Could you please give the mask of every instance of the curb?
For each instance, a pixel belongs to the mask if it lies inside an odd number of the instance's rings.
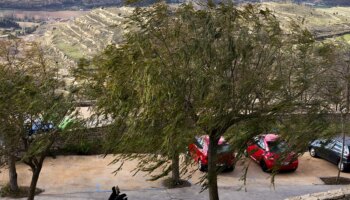
[[[342,200],[345,198],[349,198],[350,200],[350,187],[346,187],[348,188],[345,188],[323,192],[316,193],[310,194],[294,197],[288,198],[284,200]]]

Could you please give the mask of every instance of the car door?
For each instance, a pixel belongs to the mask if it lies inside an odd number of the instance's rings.
[[[262,156],[264,153],[266,148],[265,145],[264,141],[264,137],[257,137],[259,138],[254,138],[254,143],[253,143],[249,146],[248,147],[247,151],[251,158],[256,161],[259,162],[261,160]]]
[[[340,159],[342,152],[342,143],[338,141],[336,141],[332,148],[329,150],[327,156],[329,161],[333,163],[337,164]]]
[[[335,141],[333,140],[328,140],[323,144],[322,144],[318,155],[323,158],[329,161],[331,161],[332,160],[330,156],[331,154],[332,149],[335,144]]]
[[[196,140],[197,138],[196,147],[196,156],[195,160],[198,161],[198,160],[203,158],[203,156],[205,156],[204,148],[205,144],[205,141],[203,137],[197,137]]]
[[[201,143],[201,137],[195,137],[194,142],[189,146],[189,150],[192,158],[197,161],[201,154],[201,150],[203,147]]]

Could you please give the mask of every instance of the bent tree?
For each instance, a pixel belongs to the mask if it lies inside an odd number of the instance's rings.
[[[34,199],[37,184],[44,161],[56,140],[62,132],[58,130],[57,127],[63,118],[72,108],[71,97],[60,92],[64,84],[57,78],[57,65],[50,63],[46,58],[43,51],[37,43],[26,43],[20,40],[15,41],[5,41],[1,43],[0,60],[0,137],[3,141],[3,151],[8,158],[8,162],[10,179],[10,189],[14,192],[18,191],[16,165],[16,161],[20,160],[29,166],[32,172],[31,184],[29,190],[28,199]],[[56,128],[39,128],[32,136],[29,131],[34,126],[40,127],[39,123],[43,124],[52,123]]]
[[[112,117],[114,122],[111,126],[111,130],[107,140],[107,150],[117,153],[122,153],[114,162],[131,159],[139,159],[138,170],[152,172],[151,180],[155,180],[171,174],[172,186],[180,185],[180,174],[186,172],[186,167],[181,168],[180,164],[181,160],[180,154],[185,152],[188,143],[192,141],[193,137],[198,131],[189,116],[183,114],[183,110],[189,110],[187,102],[187,95],[191,89],[187,85],[179,73],[183,73],[176,67],[170,67],[175,65],[185,66],[189,58],[182,59],[184,55],[179,51],[171,48],[167,45],[175,45],[180,46],[179,41],[173,40],[174,35],[164,35],[163,39],[160,32],[156,33],[151,24],[161,24],[165,25],[171,23],[171,18],[156,17],[151,20],[145,35],[140,32],[134,32],[125,36],[145,48],[150,45],[152,51],[144,51],[136,46],[128,46],[131,48],[117,48],[111,45],[100,55],[95,57],[91,62],[84,60],[80,62],[76,77],[84,82],[83,87],[88,98],[98,99],[95,112],[101,115]],[[145,22],[136,23],[149,11],[138,8],[130,18],[130,26],[137,28]],[[151,11],[155,15],[163,15],[164,9],[155,8]],[[159,168],[163,168],[161,173],[152,173]],[[169,71],[157,71],[160,66]],[[134,153],[153,153],[146,156]],[[148,61],[142,58],[145,54],[150,58]],[[146,73],[153,73],[153,77]]]
[[[168,147],[175,146],[179,148],[194,134],[208,134],[210,140],[208,170],[206,182],[211,200],[219,199],[217,183],[217,151],[219,138],[225,134],[236,125],[248,125],[250,121],[276,117],[280,114],[301,111],[308,107],[299,98],[307,91],[312,89],[315,72],[320,72],[325,61],[323,51],[318,51],[312,35],[294,22],[287,30],[282,30],[278,21],[268,9],[261,10],[258,6],[248,5],[238,8],[229,3],[197,10],[189,3],[173,9],[165,4],[157,4],[147,8],[136,8],[130,19],[130,31],[121,45],[109,47],[92,61],[92,68],[84,73],[80,72],[80,78],[89,84],[88,95],[97,99],[97,108],[104,114],[114,118],[114,130],[129,133],[121,135],[123,139],[135,132],[143,139],[142,146],[154,149],[155,143],[151,143],[151,138],[158,138],[170,153],[177,150]],[[81,69],[90,64],[82,61]],[[154,168],[161,166],[155,164]]]

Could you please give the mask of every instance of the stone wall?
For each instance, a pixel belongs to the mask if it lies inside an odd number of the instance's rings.
[[[293,197],[285,199],[286,200],[349,200],[350,198],[350,187],[346,187],[348,188],[345,188],[323,192],[311,194],[309,194],[301,196]]]

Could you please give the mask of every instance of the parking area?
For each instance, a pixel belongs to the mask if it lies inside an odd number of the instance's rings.
[[[173,190],[165,190],[160,181],[149,182],[146,174],[140,173],[134,176],[132,170],[136,165],[136,161],[129,162],[125,163],[123,169],[116,175],[111,174],[117,167],[117,165],[108,165],[113,159],[112,155],[105,158],[98,156],[60,156],[55,159],[49,158],[46,160],[39,180],[38,186],[46,191],[40,195],[40,199],[64,199],[63,196],[72,196],[66,199],[80,199],[71,197],[77,195],[85,199],[105,199],[113,185],[119,185],[122,191],[128,191],[129,196],[150,195],[147,199],[164,199],[161,195],[168,195],[177,191],[181,191],[183,198],[178,197],[178,199],[187,199],[185,195],[190,195],[189,199],[206,199],[206,192],[199,194],[200,186],[195,185],[190,188],[186,188]],[[274,191],[270,183],[270,174],[266,173],[261,170],[260,166],[255,163],[251,162],[249,166],[247,177],[247,186],[248,194],[243,191],[236,192],[243,184],[239,179],[243,174],[243,167],[240,161],[233,172],[223,173],[218,176],[220,190],[225,191],[235,192],[234,194],[226,193],[219,193],[225,199],[229,199],[234,195],[241,195],[249,197],[248,199],[263,199],[260,193],[265,190],[270,195],[275,195],[276,199],[312,192],[316,192],[340,187],[338,186],[325,186],[319,178],[322,176],[337,176],[337,170],[336,166],[321,159],[312,158],[306,153],[300,158],[299,167],[295,172],[278,174],[275,179],[276,187]],[[18,168],[19,185],[29,185],[31,173],[25,165],[19,163]],[[189,180],[193,184],[197,183],[203,173],[197,170]],[[5,184],[8,179],[8,175],[5,170],[0,173],[0,185]],[[342,176],[350,178],[350,173],[342,173]],[[266,199],[271,198],[271,196],[266,196]]]

